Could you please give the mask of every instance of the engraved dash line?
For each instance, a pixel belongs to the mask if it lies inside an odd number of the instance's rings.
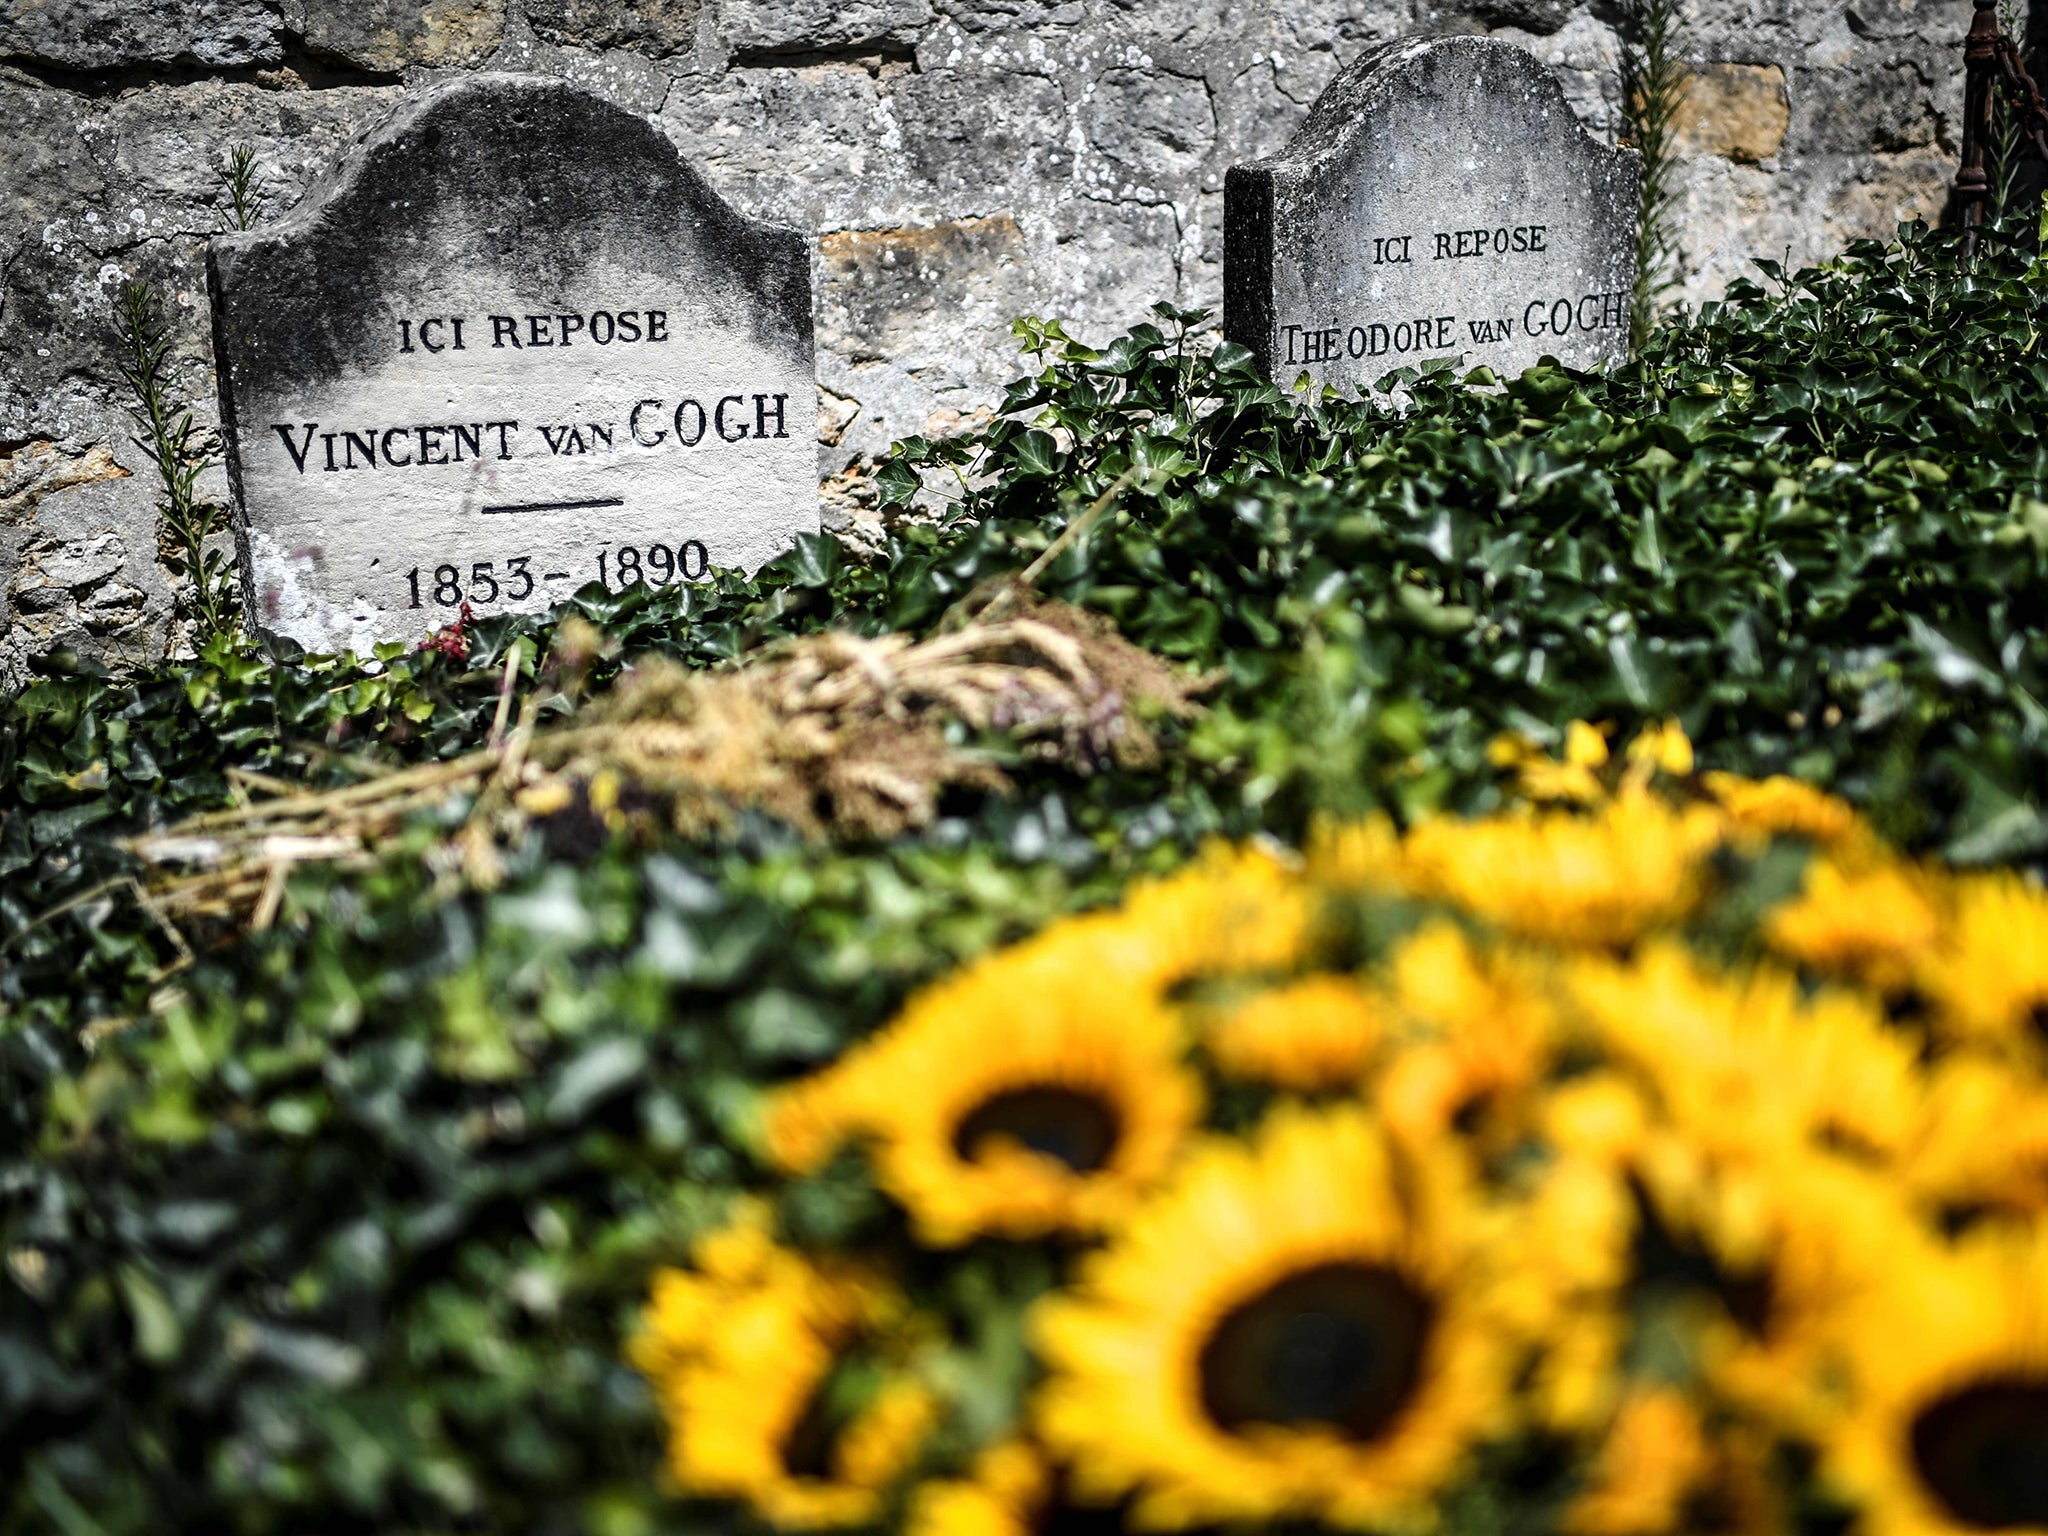
[[[571,510],[623,506],[623,498],[614,497],[577,500],[538,502],[485,506],[480,509],[483,515],[513,514],[549,510]]]

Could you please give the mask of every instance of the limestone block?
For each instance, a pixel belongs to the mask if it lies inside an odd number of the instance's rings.
[[[234,67],[277,60],[282,56],[277,9],[261,0],[157,0],[145,5],[121,0],[5,0],[0,6],[0,56],[21,56],[75,70],[101,70],[123,66],[186,63],[210,67]]]
[[[671,70],[678,61],[654,56],[662,44],[649,40],[627,47],[574,46],[548,40],[527,29],[509,38],[492,58],[493,70],[548,75],[566,81],[633,112],[651,116],[659,112],[677,84]]]
[[[1271,8],[1269,60],[1275,70],[1278,87],[1303,107],[1310,105],[1340,69],[1369,47],[1409,34],[1415,26],[1409,0],[1297,0]]]
[[[1548,67],[1562,89],[1567,102],[1581,123],[1607,143],[1617,142],[1624,132],[1621,83],[1622,41],[1615,27],[1588,7],[1581,7],[1556,31],[1542,35],[1506,28],[1493,35],[1521,47]]]
[[[1244,28],[1244,8],[1230,0],[1108,0],[1103,14],[1119,38],[1139,39],[1157,47],[1185,46],[1208,47],[1232,41]]]
[[[504,38],[504,0],[338,0],[280,0],[290,27],[313,53],[333,56],[364,70],[393,73],[412,65],[445,68],[475,68],[488,60]]]
[[[1874,156],[1828,198],[1827,214],[1830,245],[1858,238],[1893,240],[1900,224],[1914,220],[1937,221],[1947,200],[1956,168],[1940,149],[1928,148]]]
[[[114,575],[123,567],[126,557],[125,547],[118,535],[107,531],[96,537],[58,548],[37,561],[41,574],[47,581],[66,588],[79,589],[92,587]]]
[[[1180,297],[1181,275],[1189,256],[1174,207],[1133,202],[1102,202],[1079,198],[1061,208],[1057,230],[1057,257],[1042,282],[1037,309],[1044,314],[1065,316],[1100,344],[1147,315],[1151,304],[1166,296]]]
[[[881,45],[905,48],[914,44],[922,30],[936,19],[930,0],[722,0],[718,11],[720,36],[735,52],[838,49]]]
[[[926,71],[898,82],[892,97],[904,151],[915,174],[936,191],[960,195],[960,212],[988,213],[1013,205],[1018,198],[1066,178],[1073,166],[1073,149],[1067,139],[1068,113],[1062,87],[1048,76],[1014,70],[960,70]]]
[[[859,400],[836,393],[824,384],[819,385],[817,436],[821,450],[837,448],[844,442],[848,430],[861,413]],[[821,452],[821,474],[831,473]]]
[[[107,215],[106,170],[95,160],[88,136],[92,118],[89,104],[66,93],[0,85],[0,144],[19,157],[0,181],[0,442],[69,435],[53,418],[54,400],[67,377],[107,379],[111,372],[100,344],[106,312],[101,282],[107,264],[93,231],[116,222]]]
[[[1109,70],[1092,85],[1085,113],[1089,142],[1103,160],[1089,167],[1092,183],[1112,197],[1158,200],[1195,183],[1217,136],[1214,106],[1203,81],[1126,68]]]
[[[1911,61],[1897,60],[1880,64],[1857,64],[1829,70],[1795,68],[1790,79],[1790,123],[1787,136],[1788,152],[1799,156],[1885,152],[1932,145],[1937,139],[1937,117],[1924,76]]]
[[[1677,223],[1682,235],[1681,289],[1673,297],[1694,305],[1719,294],[1734,279],[1758,277],[1750,261],[1759,254],[1800,264],[1816,253],[1823,239],[1820,208],[1807,206],[1794,189],[1757,165],[1709,156],[1678,162],[1675,187],[1679,197]]]
[[[244,84],[206,83],[127,93],[104,103],[62,92],[0,86],[0,143],[18,144],[26,176],[0,178],[0,358],[0,441],[45,436],[78,444],[105,436],[93,419],[121,398],[111,347],[113,303],[126,278],[143,278],[163,295],[191,388],[202,403],[211,401],[202,241],[222,227],[223,165],[230,142],[254,147],[265,208],[293,202],[304,183],[392,93],[381,88],[285,93]]]
[[[1845,10],[1845,20],[1859,37],[1876,40],[1951,38],[1958,46],[1968,27],[1973,7],[1969,0],[1857,0]]]
[[[1203,192],[1194,200],[1192,217],[1182,231],[1182,256],[1177,304],[1206,311],[1214,318],[1222,314],[1223,264],[1225,241],[1225,197],[1221,186]]]
[[[1672,119],[1677,148],[1683,154],[1710,155],[1755,164],[1775,156],[1784,142],[1790,119],[1783,68],[1775,64],[1709,63],[1690,72],[1683,97]]]
[[[1222,172],[1216,167],[1263,157],[1276,153],[1299,128],[1306,113],[1306,104],[1295,97],[1294,88],[1303,81],[1265,59],[1258,59],[1212,89],[1217,130],[1215,145],[1204,176],[1204,186],[1220,190]]]
[[[658,59],[688,52],[694,44],[702,5],[701,0],[525,0],[525,15],[534,32],[549,43],[602,49],[623,48]]]
[[[1506,28],[1541,36],[1557,32],[1577,7],[1577,0],[1422,0],[1417,19],[1422,31],[1446,33],[1469,32]]]
[[[81,619],[88,631],[96,635],[124,636],[138,628],[145,618],[147,595],[142,589],[124,580],[113,578],[100,583],[81,596],[78,603]]]
[[[27,525],[43,498],[84,485],[125,478],[129,475],[105,445],[96,445],[84,453],[68,453],[49,440],[33,440],[7,455],[0,455],[0,524]],[[118,567],[118,563],[99,574],[102,579]]]
[[[1160,77],[1163,85],[1172,77],[1200,80],[1220,66],[1228,70],[1242,53],[1265,42],[1264,28],[1249,23],[1245,7],[1236,0],[1107,0],[1099,16],[1107,48],[1102,61],[1116,67],[1133,68]]]
[[[0,180],[0,249],[12,249],[24,234],[53,218],[96,199],[102,190],[105,175],[95,162],[81,129],[92,113],[85,101],[65,93],[0,82],[0,143],[5,145],[9,175]]]
[[[1182,257],[1177,219],[1170,207],[1075,198],[1018,218],[1014,236],[1008,219],[961,220],[955,228],[853,232],[821,239],[821,380],[837,395],[858,402],[859,411],[836,448],[821,452],[821,463],[833,468],[879,451],[904,433],[939,433],[985,407],[1021,369],[1008,322],[1026,312],[1063,316],[1079,335],[1105,343],[1160,297],[1180,294]],[[911,308],[930,252],[943,246],[985,266],[973,282],[974,297],[956,310],[942,276],[926,313]],[[869,356],[870,336],[888,337],[896,349],[883,357]]]
[[[0,687],[26,682],[25,657],[64,643],[105,660],[119,661],[147,643],[146,629],[164,610],[162,583],[145,555],[139,562],[131,555],[133,535],[123,535],[123,489],[130,476],[104,444],[76,453],[48,440],[36,440],[0,458],[0,621],[7,626],[9,643],[0,649]],[[147,520],[138,528],[145,551],[154,543]]]
[[[659,118],[667,135],[735,201],[753,215],[805,228],[828,229],[913,217],[915,177],[899,145],[894,98],[884,96],[885,82],[858,63],[830,63],[806,66],[734,70],[715,78],[683,78],[670,93]]]
[[[254,150],[256,188],[264,214],[288,208],[355,134],[389,110],[401,92],[394,85],[283,92],[246,84],[208,81],[122,95],[95,118],[96,152],[107,170],[120,242],[179,235],[202,238],[220,229],[227,219],[225,172],[230,145]]]
[[[1089,20],[1084,0],[935,0],[936,8],[944,18],[968,34],[1062,31],[1080,29]]]
[[[821,466],[829,471],[884,450],[894,437],[927,431],[935,412],[966,410],[992,397],[1012,373],[1015,353],[1008,326],[1017,315],[1046,309],[1050,281],[1041,256],[1013,218],[1008,214],[921,226],[828,232],[819,239],[819,334],[822,376],[835,398],[828,435],[821,432]]]
[[[833,353],[852,362],[895,362],[913,370],[955,362],[963,340],[979,351],[999,346],[1011,319],[1033,307],[1031,258],[1015,218],[1005,214],[922,227],[834,231],[820,236],[819,340]]]
[[[35,556],[30,554],[23,562],[10,583],[7,595],[11,605],[20,615],[30,616],[26,628],[42,637],[80,622],[76,598],[63,584],[45,579]]]

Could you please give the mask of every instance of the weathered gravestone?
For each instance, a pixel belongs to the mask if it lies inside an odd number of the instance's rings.
[[[1594,368],[1626,357],[1640,166],[1636,151],[1605,147],[1579,124],[1551,73],[1528,53],[1502,41],[1457,37],[1391,43],[1356,60],[1320,95],[1301,130],[1277,157],[1231,168],[1226,179],[1225,335],[1251,349],[1268,375],[1285,385],[1301,375],[1362,394],[1396,368],[1451,355],[1511,377],[1549,354],[1574,367]]]
[[[537,611],[595,579],[612,588],[695,579],[713,565],[754,568],[819,526],[814,433],[816,402],[807,241],[795,232],[750,222],[725,205],[649,122],[557,80],[483,73],[430,90],[360,141],[291,214],[259,230],[214,239],[209,266],[219,378],[246,598],[260,628],[324,649],[420,637],[460,612]]]

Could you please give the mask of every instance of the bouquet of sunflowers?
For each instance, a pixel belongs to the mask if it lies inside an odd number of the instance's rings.
[[[1966,874],[1902,860],[1839,801],[1793,781],[1699,774],[1675,725],[1649,731],[1621,753],[1580,723],[1557,760],[1513,739],[1496,745],[1522,795],[1490,818],[1328,828],[1301,857],[1258,846],[1213,850],[1187,870],[968,967],[915,997],[887,1030],[762,1102],[761,1147],[783,1177],[696,1241],[689,1269],[660,1273],[632,1350],[670,1425],[669,1475],[687,1497],[740,1502],[780,1529],[887,1527],[925,1536],[1002,1536],[1082,1521],[1147,1531],[1313,1524],[1345,1529],[1637,1533],[1854,1527],[1873,1536],[2048,1529],[2048,898],[2013,873]]]

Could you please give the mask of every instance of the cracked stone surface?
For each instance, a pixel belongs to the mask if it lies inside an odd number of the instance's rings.
[[[668,58],[693,48],[702,7],[691,0],[530,0],[525,12],[534,32],[545,41],[566,47],[633,50],[650,58]]]
[[[1640,165],[1636,151],[1602,144],[1571,112],[1557,78],[1526,51],[1489,37],[1410,39],[1368,53],[1339,76],[1280,155],[1233,168],[1227,186],[1225,335],[1250,349],[1268,375],[1287,383],[1302,373],[1353,394],[1369,391],[1391,369],[1450,354],[1510,378],[1552,354],[1574,368],[1599,369],[1626,359]],[[1496,146],[1486,157],[1471,155],[1473,142]]]
[[[106,339],[112,297],[131,276],[163,288],[201,420],[215,414],[200,249],[223,224],[220,171],[231,144],[253,147],[267,212],[286,210],[353,136],[383,118],[401,93],[484,67],[563,76],[652,121],[740,212],[800,229],[815,240],[821,474],[836,474],[908,432],[949,430],[991,404],[1017,364],[1007,322],[1021,311],[1057,316],[1097,339],[1145,317],[1153,301],[1221,308],[1223,179],[1230,165],[1276,154],[1340,70],[1376,44],[1423,33],[1486,34],[1523,46],[1550,69],[1588,130],[1612,143],[1620,118],[1616,0],[155,0],[0,0],[0,457],[42,443],[70,463],[100,452],[134,474],[54,488],[0,521],[0,687],[53,643],[103,655],[159,654],[172,637],[172,588],[156,562],[151,478],[133,446]],[[1939,210],[1956,155],[1967,0],[1688,0],[1679,47],[1702,87],[1683,120],[1681,298],[1713,297],[1758,254],[1800,262]],[[87,590],[48,584],[48,553],[116,535],[123,566]]]
[[[286,217],[209,242],[208,273],[247,619],[263,632],[326,651],[420,642],[466,600],[482,613],[541,612],[586,584],[632,571],[660,583],[716,565],[754,570],[818,527],[810,242],[795,231],[746,220],[721,200],[647,118],[559,80],[523,73],[459,75],[416,97],[353,146],[336,171]]]
[[[884,46],[906,47],[914,45],[923,29],[936,18],[928,0],[725,0],[720,11],[721,39],[734,50],[791,50],[799,53],[833,49]]]

